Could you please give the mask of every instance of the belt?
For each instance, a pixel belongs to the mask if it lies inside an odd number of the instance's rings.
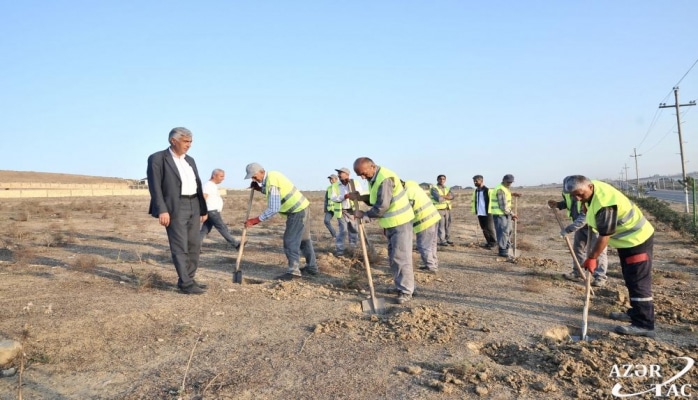
[[[181,195],[180,198],[192,199],[197,197],[197,194],[194,194],[190,195]]]

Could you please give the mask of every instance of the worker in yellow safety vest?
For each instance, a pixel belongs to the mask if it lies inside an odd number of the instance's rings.
[[[402,181],[402,185],[405,190],[415,216],[412,223],[414,232],[416,236],[416,246],[424,265],[419,267],[419,271],[431,274],[436,274],[438,270],[437,243],[437,228],[441,217],[438,211],[432,203],[430,198],[420,186],[414,181]]]
[[[332,223],[333,218],[339,219],[341,216],[341,204],[332,201],[332,196],[339,193],[338,183],[338,176],[335,174],[328,176],[330,184],[327,188],[324,200],[324,208],[325,212],[324,219],[324,223],[333,239],[336,238],[337,234]]]
[[[628,290],[631,308],[624,312],[611,312],[609,318],[616,320],[629,322],[632,324],[616,326],[614,331],[619,334],[651,337],[655,337],[655,313],[652,292],[652,264],[654,229],[641,210],[622,193],[611,185],[601,181],[593,180],[581,175],[573,175],[568,178],[563,189],[576,199],[583,202],[582,209],[586,212],[586,223],[599,234],[599,238],[590,250],[583,267],[593,274],[598,265],[597,259],[607,245],[617,249],[624,281]]]
[[[279,172],[275,171],[266,172],[264,168],[258,163],[251,163],[247,165],[245,179],[252,179],[250,188],[265,194],[267,201],[267,208],[257,217],[251,218],[244,222],[246,229],[269,219],[278,213],[286,217],[286,224],[283,239],[284,252],[288,261],[288,268],[286,273],[276,279],[289,280],[301,278],[303,273],[310,275],[318,275],[318,270],[315,254],[310,236],[309,211],[309,201],[293,184],[289,179]],[[305,258],[306,264],[304,268],[300,268],[300,258],[301,252]]]
[[[437,176],[437,184],[431,187],[431,195],[432,201],[441,216],[438,227],[438,245],[445,246],[454,244],[450,239],[450,233],[452,201],[454,197],[449,187],[445,186],[446,180],[446,176],[442,174]]]
[[[349,198],[361,200],[372,207],[365,212],[356,209],[354,214],[357,219],[361,218],[365,221],[371,219],[377,219],[379,226],[383,228],[388,241],[388,253],[390,268],[394,276],[395,290],[399,292],[397,302],[401,304],[411,300],[415,287],[412,257],[412,222],[414,218],[414,214],[405,191],[402,187],[399,176],[394,172],[385,167],[376,165],[369,157],[361,157],[354,161],[353,169],[359,177],[368,180],[369,188],[369,195],[361,195],[356,192],[349,194]]]
[[[511,242],[512,226],[512,222],[518,218],[512,209],[512,196],[517,194],[512,194],[510,188],[514,181],[514,175],[507,174],[502,178],[502,182],[490,191],[489,212],[493,217],[497,239],[498,251],[498,256],[513,260],[513,255],[508,253],[512,246]]]

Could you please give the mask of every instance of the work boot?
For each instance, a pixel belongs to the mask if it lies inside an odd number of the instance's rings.
[[[619,334],[625,335],[636,336],[641,336],[653,338],[655,337],[655,332],[656,331],[632,325],[625,326],[617,326],[614,331]]]
[[[208,285],[204,283],[193,280],[195,286],[197,286],[202,289],[207,289]]]
[[[201,288],[195,284],[193,284],[187,287],[180,287],[179,289],[181,293],[186,294],[194,294],[196,295],[205,293],[205,291]]]
[[[606,286],[607,282],[607,278],[595,277],[591,284],[592,286],[597,287],[602,287]]]
[[[402,304],[411,300],[413,295],[402,292],[398,295],[397,302],[398,304]]]
[[[618,321],[627,322],[631,322],[631,317],[625,312],[612,312],[609,314],[609,318]]]
[[[312,266],[306,265],[306,266],[300,269],[301,274],[305,274],[309,275],[314,276],[318,274],[318,270],[317,266]]]
[[[572,281],[578,282],[582,280],[582,278],[575,270],[574,272],[568,273],[563,273],[562,276],[564,279]]]
[[[419,267],[419,272],[425,273],[426,274],[437,275],[437,270],[431,269],[430,269],[426,266],[423,266]]]

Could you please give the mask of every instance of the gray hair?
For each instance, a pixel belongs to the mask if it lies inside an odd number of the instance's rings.
[[[190,138],[192,137],[192,133],[189,129],[182,127],[174,127],[169,133],[168,141],[172,141],[170,140],[174,138],[174,139],[178,140],[183,137],[187,137]]]
[[[223,173],[224,175],[225,171],[224,170],[217,168],[213,170],[211,174],[211,178],[212,178],[219,173]]]
[[[582,175],[573,175],[565,178],[563,182],[563,191],[566,193],[570,193],[573,191],[588,185],[592,183],[590,179]]]

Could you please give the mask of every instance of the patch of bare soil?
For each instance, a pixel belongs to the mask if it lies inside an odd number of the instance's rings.
[[[689,358],[698,359],[698,292],[695,262],[698,258],[695,246],[661,224],[656,224],[654,260],[654,294],[658,326],[656,339],[624,337],[611,332],[617,323],[607,318],[608,312],[626,309],[628,301],[615,251],[609,251],[610,281],[606,288],[595,288],[589,309],[589,341],[571,340],[580,333],[585,294],[583,284],[560,279],[561,273],[571,270],[571,259],[556,222],[545,202],[560,195],[556,190],[525,189],[518,205],[517,247],[523,254],[513,263],[497,260],[496,252],[479,247],[483,239],[475,218],[469,213],[470,192],[459,193],[455,202],[453,234],[456,245],[439,249],[440,272],[437,276],[416,272],[417,290],[413,300],[400,306],[395,302],[384,237],[377,224],[367,224],[376,294],[387,301],[384,315],[362,313],[361,302],[369,297],[362,254],[358,249],[345,256],[333,256],[334,243],[322,223],[322,193],[311,193],[314,242],[321,274],[288,283],[275,280],[287,264],[280,244],[284,220],[279,217],[250,229],[242,261],[243,285],[231,283],[237,255],[214,230],[204,241],[197,280],[210,284],[206,295],[190,296],[178,293],[164,230],[147,213],[148,198],[11,199],[0,202],[0,338],[23,342],[24,356],[1,369],[24,369],[0,380],[0,399],[18,399],[20,375],[22,398],[81,399],[322,399],[404,398],[409,399],[479,398],[494,399],[545,398],[610,399],[615,385],[621,394],[640,393],[680,373]],[[238,238],[249,195],[243,192],[227,196],[223,217]],[[698,386],[698,367],[693,367],[670,385],[659,387],[662,393]],[[661,378],[640,374],[642,366],[661,368]],[[263,211],[263,198],[254,199],[253,214]],[[624,376],[623,364],[637,366],[629,376]],[[654,398],[652,390],[639,397]],[[415,270],[421,263],[414,252]]]

